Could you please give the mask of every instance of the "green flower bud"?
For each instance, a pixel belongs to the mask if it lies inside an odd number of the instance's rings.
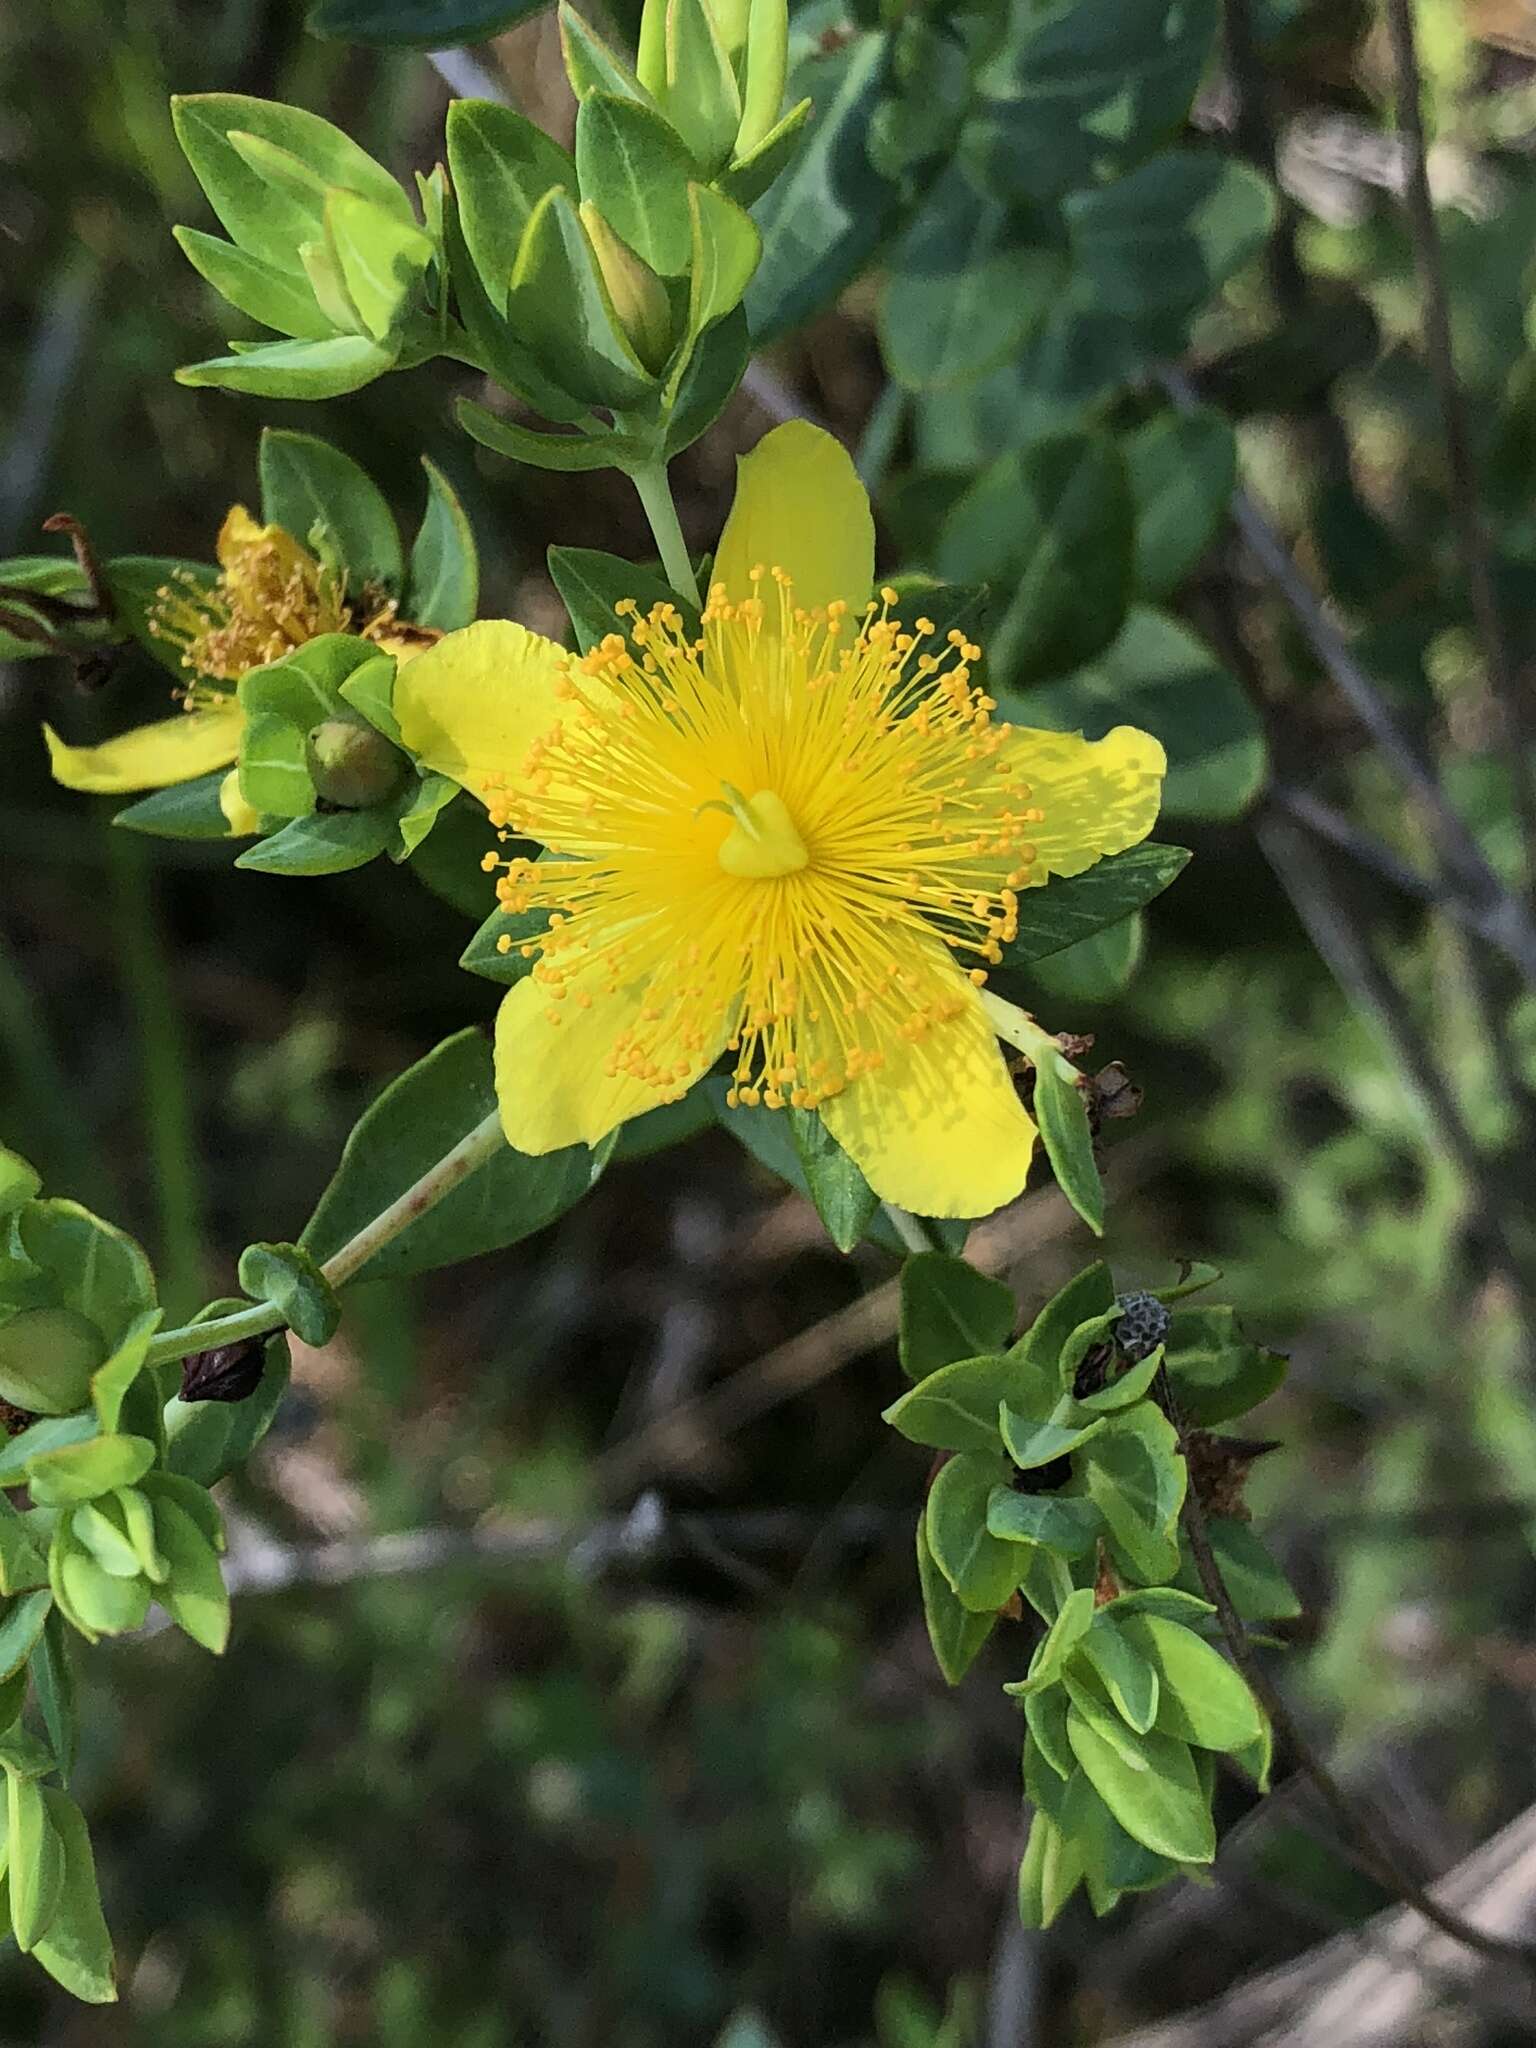
[[[673,352],[674,340],[671,306],[660,277],[613,231],[592,201],[583,201],[578,209],[614,311],[637,356],[647,369],[659,374]]]
[[[33,1414],[64,1415],[83,1407],[89,1397],[91,1376],[107,1355],[107,1346],[97,1326],[81,1312],[63,1305],[25,1309],[0,1324],[0,1399]]]
[[[362,810],[387,799],[399,789],[406,771],[405,756],[367,722],[344,714],[331,717],[310,730],[307,746],[307,765],[320,804],[340,810]]]

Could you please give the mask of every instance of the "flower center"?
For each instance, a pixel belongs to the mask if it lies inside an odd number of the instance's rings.
[[[931,1087],[947,1087],[940,1030],[966,1007],[965,977],[978,986],[1017,928],[1017,894],[1037,859],[1029,828],[1040,819],[991,704],[972,678],[979,651],[957,630],[941,638],[927,619],[909,629],[892,618],[893,591],[855,623],[841,604],[811,612],[795,607],[787,576],[764,569],[741,601],[713,589],[696,638],[672,606],[617,608],[625,627],[568,667],[557,686],[560,715],[485,793],[495,826],[545,846],[542,859],[487,854],[502,909],[530,921],[501,945],[529,960],[553,1021],[595,1006],[614,1024],[606,1071],[654,1084],[661,1100],[678,1095],[726,1049],[733,1054],[733,1100],[812,1109],[896,1056],[932,1065]]]
[[[807,865],[810,857],[783,799],[774,790],[761,790],[747,800],[729,784],[723,784],[727,797],[723,807],[735,822],[716,852],[720,868],[729,875],[769,880],[795,873]]]

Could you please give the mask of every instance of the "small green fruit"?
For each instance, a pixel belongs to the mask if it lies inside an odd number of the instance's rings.
[[[314,727],[308,736],[308,768],[320,803],[340,810],[360,810],[381,802],[396,793],[403,779],[407,763],[401,752],[364,720],[337,715]]]

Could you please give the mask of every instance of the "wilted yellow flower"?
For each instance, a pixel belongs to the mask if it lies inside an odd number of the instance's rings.
[[[343,573],[319,560],[280,526],[259,524],[238,504],[223,521],[216,548],[220,574],[209,587],[185,571],[161,588],[148,622],[150,634],[177,648],[188,679],[178,690],[180,714],[139,727],[97,746],[71,747],[49,726],[43,727],[53,774],[64,786],[97,793],[122,794],[172,786],[229,766],[237,757],[244,721],[235,690],[242,676],[292,652],[321,635],[354,631],[402,660],[438,638],[435,633],[397,620],[394,602],[351,604],[346,600]],[[220,803],[233,834],[257,830],[259,818],[243,800],[233,771],[221,785]]]
[[[1125,726],[1098,740],[998,724],[973,672],[980,651],[958,632],[906,631],[891,616],[894,592],[872,599],[873,533],[868,501],[841,446],[817,429],[795,422],[772,432],[745,461],[698,638],[672,607],[622,608],[625,628],[580,660],[515,624],[487,621],[448,636],[397,678],[394,707],[406,744],[486,801],[492,823],[549,849],[538,861],[487,855],[504,909],[548,914],[542,932],[521,948],[534,967],[504,998],[497,1025],[497,1086],[507,1138],[528,1153],[599,1141],[618,1124],[681,1094],[729,1050],[736,1101],[817,1111],[881,1197],[926,1215],[984,1215],[1023,1189],[1034,1140],[979,990],[1016,926],[1018,893],[1141,841],[1155,820],[1166,759],[1156,739]]]

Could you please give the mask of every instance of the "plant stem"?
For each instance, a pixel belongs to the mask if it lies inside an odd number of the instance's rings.
[[[492,1112],[392,1203],[359,1230],[322,1265],[322,1275],[332,1286],[341,1287],[356,1276],[376,1253],[432,1209],[494,1155],[505,1142],[498,1112]],[[213,1347],[276,1331],[285,1321],[276,1305],[265,1301],[216,1319],[163,1332],[151,1345],[147,1360],[151,1364],[170,1362]]]
[[[675,591],[693,606],[698,607],[702,600],[679,523],[664,461],[630,472],[657,544],[663,568]]]
[[[936,1244],[920,1219],[895,1204],[882,1202],[882,1209],[897,1235],[910,1252],[921,1253],[936,1249]]]
[[[1257,1658],[1215,1556],[1202,1503],[1193,1482],[1188,1486],[1181,1519],[1204,1592],[1215,1608],[1222,1635],[1237,1667],[1299,1766],[1316,1789],[1362,1870],[1451,1938],[1485,1956],[1536,1971],[1536,1948],[1485,1933],[1445,1906],[1400,1868],[1396,1857],[1302,1732],[1284,1699]],[[1188,1434],[1165,1367],[1158,1376],[1159,1398],[1176,1432],[1180,1451],[1189,1469]]]

